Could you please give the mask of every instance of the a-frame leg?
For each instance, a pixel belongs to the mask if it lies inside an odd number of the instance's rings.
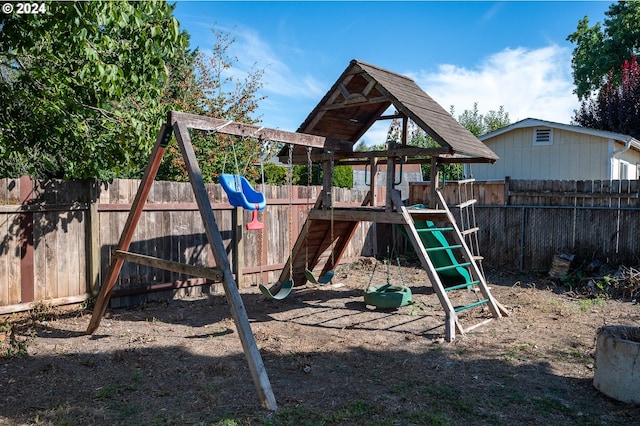
[[[173,124],[176,137],[180,146],[199,210],[202,217],[207,237],[212,250],[216,265],[223,273],[223,286],[226,296],[249,366],[253,381],[263,405],[270,410],[277,410],[277,405],[259,350],[251,329],[247,314],[236,284],[226,252],[223,240],[214,217],[213,212],[191,142],[187,128],[178,121]]]
[[[164,153],[172,134],[172,128],[166,124],[163,124],[159,133],[148,163],[143,176],[142,180],[120,238],[117,249],[123,251],[128,250],[134,234],[136,226],[142,213],[145,203],[158,170]],[[99,327],[101,320],[104,315],[114,287],[123,264],[124,260],[121,258],[112,256],[110,267],[100,289],[86,333],[91,334]]]

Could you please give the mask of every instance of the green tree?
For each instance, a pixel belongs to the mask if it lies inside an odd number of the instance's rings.
[[[612,73],[609,73],[607,79],[600,89],[597,97],[583,101],[579,109],[575,112],[574,121],[585,127],[611,131],[630,135],[636,138],[640,138],[640,67],[635,56],[630,61],[626,61],[621,68],[621,80],[618,85],[614,84]]]
[[[135,176],[143,169],[160,124],[165,116],[163,101],[169,94],[165,91],[171,69],[175,72],[188,66],[189,57],[186,53],[188,38],[173,15],[173,7],[162,1],[131,2],[125,1],[96,1],[92,2],[46,2],[47,13],[30,15],[0,14],[0,89],[0,112],[3,118],[0,135],[0,176],[27,174],[37,177],[80,178],[94,177],[100,179]]]
[[[265,99],[257,95],[258,90],[262,87],[261,78],[264,72],[255,66],[241,78],[230,72],[239,60],[228,53],[236,40],[231,33],[219,30],[212,27],[213,48],[208,55],[197,51],[193,56],[192,69],[183,70],[176,75],[182,79],[175,83],[177,87],[167,96],[166,104],[175,104],[179,98],[179,109],[185,112],[248,124],[255,124],[259,120],[251,116],[256,112],[260,100]],[[258,181],[259,169],[253,166],[269,148],[268,141],[260,141],[249,136],[244,138],[192,131],[192,142],[205,182],[216,182],[221,173],[242,174],[252,181]],[[185,166],[177,145],[172,141],[158,173],[158,179],[184,181],[188,179]]]
[[[361,140],[354,146],[353,151],[356,152],[365,152],[370,150],[368,145],[367,144],[364,140]]]
[[[580,100],[584,100],[601,87],[608,73],[612,73],[611,78],[615,85],[619,84],[621,79],[620,66],[623,62],[640,53],[640,2],[634,1],[620,1],[609,6],[603,26],[598,21],[594,26],[589,26],[589,19],[586,15],[578,24],[576,31],[568,36],[567,40],[575,44],[572,59],[572,66],[574,83],[576,87],[574,91]]]
[[[498,110],[491,110],[485,115],[481,114],[478,109],[478,103],[475,102],[472,110],[464,110],[462,114],[458,116],[457,121],[464,127],[477,137],[484,134],[509,125],[510,121],[509,114],[504,111],[504,106],[500,106]],[[456,115],[453,106],[450,111],[452,115]]]

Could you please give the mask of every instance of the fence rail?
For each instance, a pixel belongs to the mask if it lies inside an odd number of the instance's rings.
[[[473,183],[474,195],[480,205],[557,206],[623,207],[640,207],[640,181],[635,180],[517,180],[508,178],[504,180],[484,181],[477,181]],[[430,182],[425,182],[410,183],[409,198],[413,203],[428,203],[430,198]],[[441,191],[447,202],[452,205],[458,203],[460,186],[455,181],[444,183]]]

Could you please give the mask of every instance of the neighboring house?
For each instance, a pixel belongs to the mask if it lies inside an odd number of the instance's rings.
[[[639,179],[640,157],[640,141],[628,135],[530,118],[528,118],[503,128],[486,134],[478,138],[501,158],[493,164],[473,164],[470,174],[477,180],[501,180],[508,176],[513,179],[578,180],[598,179],[602,180]],[[465,175],[469,175],[468,166],[465,166]]]
[[[396,164],[396,168],[397,184],[393,187],[401,192],[401,197],[404,201],[409,198],[409,182],[423,182],[422,173],[420,164],[405,164],[401,166]],[[362,165],[352,165],[353,173],[353,189],[364,190],[369,189],[369,168]],[[377,168],[377,186],[386,186],[386,176],[387,168],[386,164],[379,164]]]

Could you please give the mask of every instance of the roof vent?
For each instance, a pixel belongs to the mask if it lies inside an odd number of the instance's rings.
[[[550,128],[534,128],[534,134],[533,145],[552,145],[553,141],[553,130]]]

